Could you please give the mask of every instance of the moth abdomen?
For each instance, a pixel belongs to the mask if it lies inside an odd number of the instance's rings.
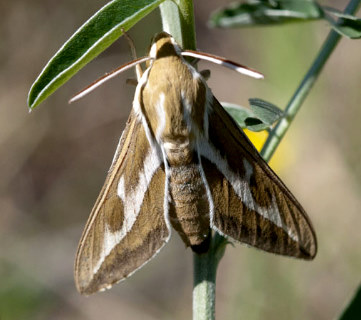
[[[202,254],[207,252],[209,249],[211,237],[211,230],[210,228],[207,235],[205,235],[204,241],[197,245],[191,245],[191,247],[192,251],[198,254]]]
[[[169,192],[170,198],[169,215],[170,221],[173,227],[180,235],[182,239],[187,246],[198,246],[202,244],[208,236],[210,228],[209,207],[209,203],[206,190],[202,178],[200,171],[200,166],[193,162],[192,164],[169,168],[170,174],[170,183]]]

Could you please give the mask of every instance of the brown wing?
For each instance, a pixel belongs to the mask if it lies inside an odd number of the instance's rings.
[[[299,203],[282,182],[261,157],[246,136],[238,127],[233,120],[225,111],[215,98],[208,116],[209,126],[209,139],[205,139],[201,145],[201,159],[204,172],[209,188],[210,197],[213,202],[211,210],[211,224],[214,229],[227,236],[239,241],[269,252],[306,259],[314,258],[317,248],[315,232],[306,213]]]
[[[128,276],[149,261],[162,247],[171,235],[165,217],[168,213],[164,209],[165,177],[163,161],[156,146],[151,147],[148,141],[142,124],[132,112],[121,138],[116,154],[101,192],[91,213],[79,244],[75,265],[75,277],[76,285],[80,293],[89,294],[106,288]]]

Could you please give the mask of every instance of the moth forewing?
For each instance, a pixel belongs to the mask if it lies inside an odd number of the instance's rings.
[[[117,151],[104,185],[87,223],[78,248],[75,266],[75,278],[78,291],[84,294],[90,294],[100,290],[108,288],[113,284],[129,276],[153,257],[161,248],[171,235],[165,219],[163,208],[165,186],[164,167],[158,151],[151,148],[141,122],[132,112],[118,146]]]
[[[306,259],[313,259],[316,254],[317,248],[316,236],[311,223],[305,211],[292,194],[262,158],[246,136],[214,97],[208,117],[209,121],[209,137],[201,146],[202,163],[212,195],[214,211],[211,217],[211,225],[217,231],[238,241],[243,242],[269,252]]]

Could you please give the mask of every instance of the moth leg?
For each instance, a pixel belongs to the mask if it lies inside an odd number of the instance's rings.
[[[137,79],[131,78],[127,79],[126,80],[126,84],[134,86],[137,86],[138,84],[138,83]]]
[[[134,41],[124,29],[121,29],[127,41],[131,51],[131,56],[133,60],[137,60],[137,56]],[[137,83],[138,83],[143,74],[143,71],[139,63],[137,66],[136,64],[136,69]]]

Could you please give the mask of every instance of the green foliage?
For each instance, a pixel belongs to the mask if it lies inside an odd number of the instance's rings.
[[[211,17],[210,22],[212,26],[227,28],[232,27],[239,27],[248,25],[255,25],[276,24],[319,19],[323,17],[323,12],[319,6],[312,1],[303,0],[291,1],[268,1],[261,0],[257,1],[251,1],[244,3],[234,3],[214,13]]]
[[[103,7],[81,26],[50,60],[31,87],[28,98],[28,105],[32,110],[67,81],[83,67],[108,47],[126,31],[163,2],[165,0],[113,0]],[[361,38],[361,20],[351,15],[345,14],[335,9],[322,7],[312,0],[258,0],[240,4],[234,4],[220,10],[211,17],[211,25],[219,27],[237,27],[253,25],[278,24],[299,21],[308,21],[318,19],[326,19],[338,33],[351,38]],[[249,125],[252,130],[262,130],[264,121],[255,121],[251,119]],[[332,16],[340,19],[336,23]]]
[[[219,10],[212,15],[210,19],[210,25],[215,27],[230,28],[249,26],[268,25],[284,24],[292,22],[311,21],[323,19],[329,22],[334,29],[342,35],[354,39],[361,38],[361,19],[351,15],[347,15],[333,8],[325,7],[320,6],[316,1],[308,0],[257,0],[255,1],[249,1],[245,3],[234,3]],[[333,16],[337,18],[343,18],[339,21],[334,21]]]
[[[333,8],[325,8],[329,13],[333,15],[337,18],[342,18],[338,20],[340,21],[335,22],[328,14],[326,17],[327,19],[331,24],[335,30],[336,31],[342,35],[348,37],[352,39],[357,39],[361,38],[361,19],[358,18],[352,15],[346,14],[340,11]]]
[[[345,309],[339,319],[340,320],[356,320],[361,319],[361,285],[360,285],[351,301]]]
[[[253,98],[249,100],[251,108],[249,109],[238,105],[227,103],[221,103],[226,110],[236,121],[238,125],[242,128],[246,128],[252,131],[258,132],[269,128],[277,121],[283,116],[283,112],[279,108],[272,104],[261,99]]]
[[[0,291],[0,319],[43,319],[42,315],[46,316],[54,305],[54,297],[46,290],[45,290],[33,281],[5,262],[1,260],[2,266],[0,273],[1,284]]]
[[[28,104],[31,109],[36,107],[51,94],[67,81],[83,67],[108,47],[123,34],[122,30],[126,31],[154,9],[165,0],[113,0],[103,7],[78,29],[73,35],[60,49],[51,59],[36,80],[30,90],[28,98]]]

